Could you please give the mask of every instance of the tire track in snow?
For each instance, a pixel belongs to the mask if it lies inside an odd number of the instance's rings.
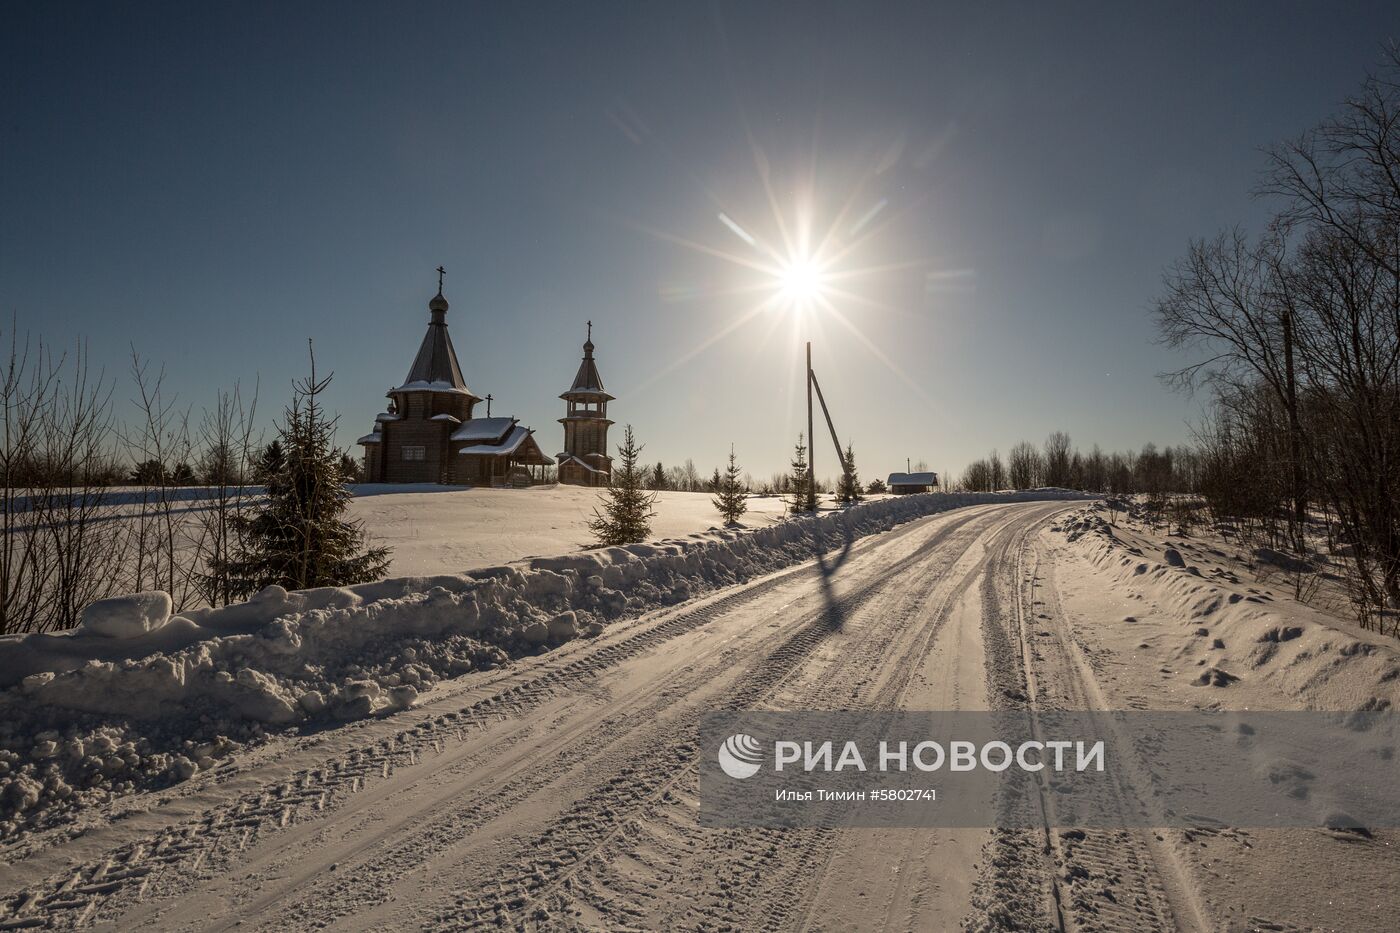
[[[482,885],[487,891],[474,899],[463,897],[454,909],[439,916],[435,929],[468,929],[483,924],[527,926],[556,923],[555,913],[575,899],[569,895],[582,869],[596,862],[607,863],[607,849],[628,840],[657,804],[678,793],[678,785],[693,785],[696,779],[694,742],[683,740],[646,747],[610,780],[603,782],[524,848],[542,855],[511,866]],[[914,553],[883,570],[837,601],[834,607],[811,613],[793,635],[746,673],[739,686],[717,708],[734,710],[751,708],[765,698],[856,613],[893,584],[905,582],[920,564],[936,559],[938,550],[955,532],[972,541],[978,530],[962,531],[975,517],[955,527],[941,530]],[[801,877],[825,848],[820,844],[832,830],[806,830],[808,844],[792,848],[792,832],[783,833],[785,869]],[[767,929],[780,924],[789,904],[769,901],[758,924]],[[868,671],[869,656],[846,655],[839,672]],[[666,730],[693,736],[699,720],[698,712]],[[880,654],[890,647],[882,628],[865,636],[862,645],[878,644]],[[774,850],[774,834],[770,831],[755,835],[752,848]],[[821,695],[838,673],[832,670],[817,683],[816,694]],[[708,922],[723,922],[723,917],[709,915]]]
[[[836,829],[718,831],[698,828],[693,819],[697,774],[693,747],[675,761],[688,761],[687,772],[654,787],[651,795],[639,803],[639,811],[603,841],[569,875],[546,889],[531,888],[530,875],[537,865],[526,866],[504,882],[504,890],[517,892],[505,900],[461,904],[459,913],[441,923],[444,928],[468,927],[488,921],[482,908],[494,910],[488,922],[519,926],[556,925],[583,901],[595,907],[604,925],[627,921],[647,926],[640,904],[660,899],[646,882],[613,869],[620,859],[635,873],[638,841],[651,834],[666,839],[648,854],[646,869],[654,875],[672,876],[685,872],[688,865],[734,867],[727,878],[718,880],[726,901],[715,907],[688,901],[665,913],[661,926],[737,925],[770,930],[790,925],[817,886],[812,881],[828,866]],[[953,606],[978,579],[989,559],[986,552],[968,568],[960,568],[956,559],[926,575],[901,566],[868,586],[895,599],[882,613],[864,612],[858,640],[843,645],[836,661],[800,687],[801,705],[820,707],[838,699],[840,708],[887,708],[904,694]],[[1001,514],[997,527],[970,529],[947,543],[945,550],[960,551],[960,545],[1000,534],[1026,516]],[[848,701],[859,693],[835,691],[840,687],[869,685],[870,672],[891,666],[892,676],[855,704]],[[956,569],[958,573],[931,613],[926,604]],[[800,666],[796,665],[761,690],[766,697]],[[607,802],[590,800],[580,808],[587,814]],[[923,617],[921,627],[907,632],[908,622]],[[745,697],[745,706],[758,698]]]
[[[988,844],[975,912],[968,925],[973,930],[1004,930],[1031,927],[1064,930],[1131,930],[1162,931],[1209,929],[1209,925],[1191,891],[1190,881],[1148,830],[1056,830],[1053,796],[1038,779],[1034,806],[1042,824],[1040,832],[999,830]],[[989,677],[997,686],[1002,709],[1090,710],[1107,708],[1089,667],[1074,658],[1075,645],[1054,591],[1052,567],[1043,579],[1038,549],[1028,540],[1018,543],[1010,577],[984,588],[984,628],[988,646]],[[1109,796],[1098,803],[1105,809],[1128,813],[1130,789],[1116,785]],[[1013,601],[1012,613],[999,608],[1004,597]],[[1032,552],[1031,568],[1026,570],[1026,552]],[[1051,631],[1036,634],[1043,625]]]

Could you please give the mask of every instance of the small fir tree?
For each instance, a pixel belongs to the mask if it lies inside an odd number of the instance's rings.
[[[845,467],[837,489],[837,498],[844,505],[849,505],[860,501],[863,497],[863,492],[855,465],[852,445],[849,442],[844,455]]]
[[[725,520],[725,524],[730,526],[738,524],[739,520],[747,510],[746,493],[741,477],[741,469],[737,464],[732,445],[727,468],[716,484],[716,497],[713,501],[715,506]]]
[[[709,491],[715,493],[719,492],[721,486],[722,480],[720,469],[716,467],[711,478],[708,482]]]
[[[283,468],[263,475],[267,499],[261,507],[236,519],[239,543],[234,555],[213,571],[226,573],[236,596],[246,597],[273,583],[291,589],[347,585],[378,580],[388,571],[390,550],[385,547],[367,547],[362,524],[344,517],[352,496],[345,483],[338,450],[332,445],[337,419],[326,419],[318,399],[332,378],[317,379],[313,353],[310,377],[294,384],[294,397],[278,429]],[[266,449],[259,467],[274,462]]]
[[[638,460],[643,447],[636,443],[631,424],[625,426],[623,443],[619,447],[620,466],[615,464],[611,474],[610,483],[603,492],[600,511],[595,506],[594,517],[587,525],[599,544],[605,547],[643,542],[650,535],[650,520],[654,515],[655,494],[644,489],[642,472],[638,467]]]
[[[794,514],[813,512],[817,509],[815,492],[809,476],[805,437],[801,432],[794,450],[794,457],[791,462],[790,489],[792,497],[789,503],[789,511]]]
[[[258,483],[267,484],[269,478],[280,474],[284,471],[286,464],[285,453],[279,437],[274,439],[263,448],[254,467],[254,477]]]
[[[663,490],[667,488],[667,482],[666,473],[662,463],[658,461],[655,466],[652,472],[649,484],[649,488],[653,490]]]
[[[159,460],[150,459],[137,464],[131,475],[131,481],[137,485],[150,486],[164,485],[168,479],[167,472]]]
[[[363,470],[360,461],[347,452],[342,452],[339,464],[344,481],[350,483],[358,483],[363,481]]]
[[[882,494],[887,492],[887,488],[883,480],[877,478],[871,482],[867,488],[867,492],[872,495]]]

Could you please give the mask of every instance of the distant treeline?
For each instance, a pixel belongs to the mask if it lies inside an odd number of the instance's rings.
[[[1167,447],[1160,449],[1149,443],[1139,452],[1104,452],[1095,444],[1087,454],[1072,446],[1071,437],[1063,432],[1053,432],[1040,447],[1028,441],[1021,441],[1010,448],[1004,460],[997,450],[969,465],[958,480],[957,487],[969,491],[1023,490],[1047,486],[1123,495],[1143,493],[1156,498],[1172,492],[1196,492],[1200,486],[1200,457],[1189,447]]]

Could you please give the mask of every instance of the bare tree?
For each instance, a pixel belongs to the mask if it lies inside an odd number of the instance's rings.
[[[988,467],[988,491],[995,491],[1005,488],[1007,484],[1007,478],[1005,468],[997,450],[993,449],[987,461]]]
[[[245,404],[239,385],[232,390],[219,392],[214,407],[205,413],[199,431],[204,453],[206,493],[204,507],[197,513],[200,526],[197,547],[199,589],[203,599],[212,605],[226,605],[238,598],[239,586],[227,571],[234,557],[245,545],[241,532],[247,525],[247,509],[253,497],[249,485],[260,449],[260,439],[254,438],[257,390]]]
[[[1237,230],[1191,244],[1186,257],[1169,271],[1157,318],[1163,341],[1171,345],[1200,347],[1204,356],[1168,378],[1192,385],[1207,377],[1215,396],[1214,423],[1203,433],[1200,480],[1212,509],[1272,533],[1281,484],[1287,502],[1288,540],[1301,559],[1306,555],[1311,500],[1316,497],[1328,515],[1327,541],[1344,544],[1351,564],[1352,594],[1363,622],[1383,626],[1385,610],[1400,607],[1400,48],[1392,45],[1382,66],[1334,116],[1294,140],[1272,148],[1260,192],[1275,199],[1279,209],[1267,234],[1253,244]]]
[[[1296,353],[1297,315],[1295,280],[1288,270],[1288,244],[1284,237],[1274,232],[1252,245],[1238,227],[1212,239],[1191,242],[1186,257],[1175,264],[1165,276],[1165,296],[1157,303],[1156,318],[1162,341],[1170,346],[1203,349],[1206,356],[1164,377],[1171,383],[1190,390],[1203,379],[1238,388],[1242,381],[1258,380],[1274,392],[1287,416],[1289,427],[1289,457],[1296,549],[1302,551],[1301,536],[1308,510],[1303,470],[1303,436],[1298,406]]]
[[[117,586],[124,552],[114,531],[115,504],[106,486],[115,471],[111,387],[101,375],[92,377],[84,348],[55,356],[42,341],[21,343],[12,328],[9,354],[0,373],[0,407],[4,414],[0,432],[0,471],[3,481],[0,524],[0,633],[43,631],[73,627],[86,603],[109,595]]]
[[[1071,441],[1068,434],[1056,430],[1048,436],[1044,445],[1043,478],[1045,485],[1053,487],[1068,487],[1070,483],[1070,459]]]
[[[992,487],[991,480],[991,466],[987,460],[977,460],[967,466],[960,480],[959,485],[963,490],[978,492],[990,491]]]
[[[138,415],[136,425],[125,432],[129,454],[134,462],[160,464],[161,470],[133,475],[140,489],[134,536],[132,589],[157,589],[169,593],[177,610],[200,602],[200,577],[189,555],[202,549],[202,542],[197,539],[198,526],[192,522],[186,504],[190,496],[176,488],[180,483],[172,467],[195,460],[188,411],[178,407],[178,398],[165,390],[164,369],[155,370],[132,349],[130,373],[136,394],[134,402]]]
[[[1012,488],[1020,490],[1035,488],[1040,472],[1040,455],[1038,449],[1028,441],[1020,441],[1009,450],[1007,463],[1008,481]]]

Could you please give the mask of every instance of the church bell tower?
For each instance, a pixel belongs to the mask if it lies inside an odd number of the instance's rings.
[[[595,347],[591,339],[591,324],[590,320],[581,364],[570,388],[559,397],[567,402],[566,416],[558,420],[564,425],[564,450],[558,457],[559,482],[568,484],[590,486],[606,486],[610,483],[611,459],[608,455],[607,430],[613,422],[607,418],[607,403],[615,398],[605,391],[593,355]]]

